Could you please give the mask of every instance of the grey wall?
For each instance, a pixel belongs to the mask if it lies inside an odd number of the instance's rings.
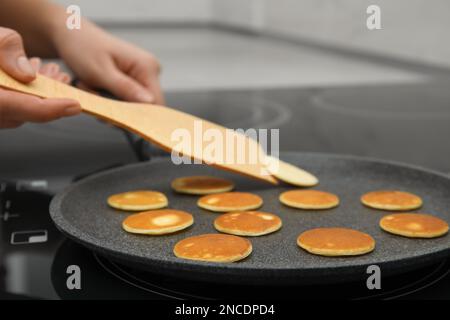
[[[136,22],[134,21],[217,23],[301,39],[306,39],[336,46],[439,65],[450,66],[450,40],[448,34],[450,30],[450,0],[444,0],[126,0],[56,0],[64,4],[80,4],[84,15],[102,22]],[[366,27],[366,7],[371,4],[378,4],[382,11],[382,30],[369,31]]]
[[[306,39],[338,46],[414,60],[433,64],[450,66],[450,40],[448,35],[450,30],[450,0],[247,0],[243,10],[239,9],[243,1],[235,0],[215,0],[213,14],[214,19],[223,23],[248,27],[274,34],[279,34],[295,38]],[[382,30],[369,31],[366,27],[366,8],[371,4],[378,4],[381,8]],[[245,8],[256,1],[258,6],[253,6],[253,13]],[[259,22],[254,24],[255,18]],[[239,14],[233,15],[237,10]]]
[[[212,13],[212,4],[211,0],[52,0],[65,6],[73,4],[79,5],[81,9],[82,15],[99,22],[111,24],[115,23],[132,22],[192,22],[201,23],[210,21]]]
[[[265,10],[267,5],[266,0],[212,0],[212,18],[214,22],[235,27],[246,28],[254,30],[263,30],[265,26],[266,15]]]

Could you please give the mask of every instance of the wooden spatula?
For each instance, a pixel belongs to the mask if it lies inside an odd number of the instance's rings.
[[[148,104],[123,102],[105,98],[83,91],[41,75],[29,84],[20,83],[0,69],[0,86],[9,89],[45,98],[70,98],[79,102],[83,111],[135,133],[165,150],[174,151],[188,158],[193,159],[224,169],[259,179],[277,185],[277,180],[267,171],[263,162],[264,152],[258,143],[242,134],[228,130],[221,126],[186,113],[167,107]],[[212,132],[219,133],[223,137],[234,138],[235,148],[226,149],[226,142],[224,148],[209,152],[205,152],[210,142],[204,142],[205,133],[210,139],[214,138]],[[191,138],[191,147],[187,148],[174,138],[174,132],[183,133],[189,133]],[[217,152],[222,152],[224,161],[217,161]],[[239,146],[241,152],[239,156],[237,152],[230,154],[229,150],[236,151]],[[255,156],[259,151],[262,156]]]

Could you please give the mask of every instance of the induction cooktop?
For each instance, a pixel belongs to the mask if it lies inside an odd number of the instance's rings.
[[[192,298],[213,299],[234,297],[289,298],[295,292],[295,298],[303,298],[302,292],[308,292],[308,298],[333,298],[364,299],[377,298],[450,299],[450,260],[446,259],[422,269],[383,279],[381,290],[370,290],[365,283],[342,283],[298,288],[294,286],[271,287],[249,286],[221,286],[220,290],[213,284],[166,277],[125,266],[92,252],[64,237],[54,226],[48,214],[48,205],[53,195],[77,180],[103,170],[167,155],[134,136],[88,116],[80,116],[42,125],[26,125],[19,129],[0,131],[0,237],[0,295],[7,298],[74,299],[130,298],[137,299],[187,299]],[[358,155],[404,162],[423,166],[450,174],[450,144],[446,141],[450,135],[450,95],[448,84],[430,82],[404,85],[363,86],[326,88],[296,88],[257,90],[188,92],[170,93],[167,98],[168,104],[232,128],[280,128],[280,151],[307,151]],[[80,268],[82,276],[79,288],[70,281],[73,268]]]

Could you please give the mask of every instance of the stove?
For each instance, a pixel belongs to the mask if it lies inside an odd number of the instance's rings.
[[[283,287],[233,286],[211,284],[166,277],[121,265],[87,249],[64,237],[54,226],[48,215],[48,205],[53,195],[76,180],[109,168],[168,155],[132,135],[87,116],[78,116],[43,125],[27,125],[19,129],[0,131],[0,296],[10,298],[77,299],[131,298],[136,299],[181,299],[200,298],[204,299],[235,298],[302,298],[305,292],[308,298],[329,298],[368,299],[375,298],[450,299],[450,258],[421,269],[382,279],[382,290],[368,290],[365,283],[342,283],[298,288],[294,286]],[[326,88],[295,88],[256,90],[189,92],[177,92],[167,95],[168,104],[232,128],[280,128],[280,151],[310,151],[358,155],[400,161],[423,166],[450,174],[450,144],[446,141],[450,135],[450,83],[428,82],[404,85],[388,85]],[[71,265],[82,269],[81,290],[75,290],[68,285]]]

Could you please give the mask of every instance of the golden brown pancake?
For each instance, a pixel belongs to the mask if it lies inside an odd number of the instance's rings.
[[[173,189],[177,192],[186,194],[201,195],[211,194],[216,193],[220,193],[230,191],[234,188],[234,184],[227,179],[209,176],[192,176],[188,177],[183,177],[173,180],[171,185]]]
[[[226,193],[222,193],[204,196],[199,199],[197,203],[199,207],[212,211],[217,212],[243,211],[256,209],[262,206],[263,200],[257,195],[249,193],[239,192],[228,192]]]
[[[422,206],[422,199],[416,195],[406,192],[390,190],[381,190],[379,191],[375,191],[364,194],[361,198],[361,202],[365,205],[372,208],[377,209],[394,211],[398,211],[411,210],[416,209]]]
[[[300,168],[273,157],[267,156],[268,163],[267,169],[272,175],[281,180],[289,184],[290,184],[302,187],[309,187],[317,185],[319,181],[315,176],[308,172]]]
[[[129,211],[141,211],[146,210],[159,209],[168,206],[168,200],[166,196],[162,193],[157,191],[145,190],[137,190],[135,191],[131,191],[110,196],[107,200],[108,204],[112,207],[118,209]]]
[[[410,213],[403,213],[399,214],[391,214],[383,217],[380,221],[380,227],[387,232],[398,235],[415,238],[432,238],[441,236],[447,233],[449,228],[447,223],[441,219],[428,214]]]
[[[314,209],[316,210],[333,208],[339,205],[339,198],[334,194],[322,191],[314,190],[290,190],[282,193],[279,197],[280,202],[288,206],[301,209]]]
[[[174,253],[177,257],[185,259],[194,260],[216,262],[233,262],[244,259],[246,257],[252,252],[252,246],[250,241],[244,238],[232,235],[218,234],[204,234],[187,238],[180,241],[174,246]]]
[[[147,211],[128,216],[122,223],[123,228],[128,232],[132,233],[152,235],[158,235],[172,233],[187,228],[193,224],[193,219],[192,215],[186,212],[172,209],[165,209],[161,210]]]
[[[214,226],[218,231],[231,234],[245,236],[258,236],[268,234],[276,231],[281,228],[282,222],[280,218],[274,214],[258,211],[246,211],[242,212],[233,212],[220,215],[214,222]]]
[[[341,228],[319,228],[315,229],[309,230],[299,235],[297,243],[300,247],[313,254],[327,256],[351,256],[364,254],[373,251],[375,247],[375,240],[369,235],[365,233],[351,229]]]

